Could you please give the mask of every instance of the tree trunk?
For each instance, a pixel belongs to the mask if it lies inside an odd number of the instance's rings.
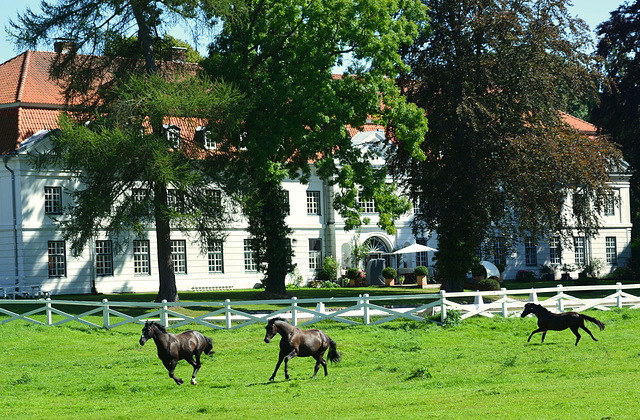
[[[166,216],[164,210],[167,205],[167,193],[165,185],[159,185],[154,188],[154,199],[158,262],[159,284],[159,291],[155,301],[160,302],[165,299],[168,302],[178,302],[179,298],[177,290],[171,247],[171,234],[170,221]]]

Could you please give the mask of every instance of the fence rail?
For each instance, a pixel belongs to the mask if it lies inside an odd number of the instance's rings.
[[[395,296],[368,296],[316,299],[288,299],[248,301],[200,302],[164,302],[158,303],[109,301],[105,299],[100,302],[36,299],[0,300],[0,325],[20,320],[40,325],[56,326],[71,322],[79,322],[90,327],[110,329],[130,323],[141,323],[150,319],[158,320],[164,327],[176,328],[190,324],[196,324],[215,329],[235,329],[257,323],[266,323],[270,317],[279,316],[289,319],[294,325],[309,325],[326,319],[353,325],[376,325],[402,318],[417,321],[437,321],[438,315],[441,323],[446,319],[448,311],[457,310],[463,319],[475,316],[493,317],[497,313],[505,317],[520,313],[527,302],[536,302],[560,312],[569,309],[579,312],[590,309],[609,310],[613,307],[640,309],[640,297],[628,292],[640,289],[640,284],[624,285],[618,283],[614,285],[577,286],[559,286],[550,288],[487,291],[423,294]],[[243,311],[238,309],[256,305],[274,305],[280,308],[270,312]],[[569,294],[575,292],[593,292],[612,291],[604,297],[590,298],[580,298]],[[178,312],[177,308],[195,308],[211,309],[202,315],[190,316]],[[37,308],[20,312],[12,307],[24,305]],[[77,307],[76,314],[71,314],[60,309],[62,307]],[[138,316],[125,312],[140,312]],[[538,299],[542,295],[550,295],[543,299]]]

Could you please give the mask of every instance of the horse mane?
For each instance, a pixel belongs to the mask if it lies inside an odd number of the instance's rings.
[[[167,331],[165,327],[158,323],[154,321],[150,322],[150,324],[154,326],[160,330],[160,332],[165,333],[167,333]]]
[[[277,321],[280,321],[287,322],[284,318],[280,317],[273,317],[275,318],[271,318],[268,320],[268,324],[270,325]]]
[[[531,302],[530,302],[525,305],[525,306],[530,305],[530,306],[547,313],[553,313],[548,309],[543,306],[543,305]]]

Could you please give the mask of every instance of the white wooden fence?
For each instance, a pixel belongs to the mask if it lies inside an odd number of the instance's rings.
[[[526,302],[536,302],[560,312],[569,309],[577,312],[591,309],[608,310],[613,307],[640,309],[640,297],[627,292],[640,289],[640,284],[624,285],[618,283],[614,285],[578,286],[560,286],[549,288],[467,292],[423,294],[392,296],[368,296],[316,299],[289,299],[250,301],[148,303],[144,302],[113,302],[106,299],[100,302],[36,299],[0,300],[0,325],[9,322],[19,320],[41,325],[57,326],[70,322],[78,322],[92,327],[111,329],[129,323],[141,323],[152,318],[167,327],[176,328],[189,324],[197,324],[214,329],[235,329],[256,323],[266,323],[269,318],[279,316],[289,319],[294,325],[308,325],[324,320],[329,320],[354,325],[375,325],[401,318],[417,321],[433,320],[438,315],[441,322],[446,319],[448,311],[457,310],[463,319],[477,315],[492,317],[497,313],[505,317],[520,314]],[[598,291],[613,292],[601,298],[583,299],[571,295],[572,292],[594,292]],[[271,312],[256,313],[235,309],[255,306],[274,305],[280,308]],[[191,317],[176,311],[177,308],[194,308],[210,308],[206,313]],[[74,316],[61,310],[61,306],[79,307]],[[8,309],[23,305],[38,306],[25,312]],[[138,316],[127,315],[128,310],[145,312]],[[474,303],[459,303],[469,299],[473,297]],[[398,306],[384,305],[391,302]],[[327,310],[327,304],[335,308]]]

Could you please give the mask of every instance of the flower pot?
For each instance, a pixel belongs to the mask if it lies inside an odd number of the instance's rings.
[[[393,286],[395,282],[393,281],[396,279],[392,278],[390,279],[385,279],[385,285],[388,286]]]
[[[416,278],[417,283],[418,287],[426,288],[428,283],[427,276],[425,275],[417,275]]]

